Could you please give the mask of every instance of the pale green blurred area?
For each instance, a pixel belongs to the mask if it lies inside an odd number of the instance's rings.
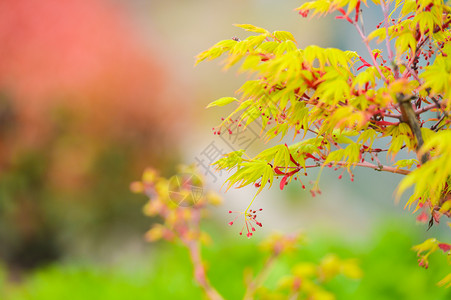
[[[145,232],[157,219],[144,218],[141,209],[146,198],[129,193],[129,182],[139,179],[145,167],[154,166],[167,176],[172,175],[178,163],[195,163],[212,141],[225,152],[233,150],[211,131],[233,108],[204,109],[208,103],[224,96],[231,96],[249,76],[236,74],[236,68],[223,73],[218,61],[202,63],[194,68],[195,56],[220,40],[235,37],[245,38],[249,34],[231,24],[252,24],[271,30],[291,31],[301,48],[311,44],[352,49],[359,39],[352,29],[333,17],[304,19],[294,11],[303,1],[236,0],[226,1],[189,0],[181,1],[119,0],[83,1],[66,10],[59,1],[36,1],[26,7],[4,0],[2,16],[7,28],[1,37],[10,43],[0,47],[0,110],[0,299],[201,299],[202,292],[193,279],[187,252],[180,247],[163,243],[149,244],[142,239]],[[450,237],[444,223],[427,231],[425,225],[416,225],[415,216],[403,209],[405,199],[395,205],[393,192],[401,177],[368,170],[356,170],[353,184],[348,178],[337,179],[339,172],[325,170],[321,182],[322,194],[314,198],[293,183],[281,192],[277,184],[257,197],[255,205],[264,209],[261,218],[264,226],[250,241],[238,235],[239,227],[228,226],[228,210],[244,210],[254,196],[255,188],[225,191],[221,186],[228,174],[207,175],[208,186],[224,195],[224,204],[213,210],[205,225],[215,244],[205,250],[212,282],[229,299],[240,299],[244,290],[242,275],[245,268],[260,268],[263,258],[256,248],[259,241],[274,230],[289,232],[305,231],[311,242],[295,256],[284,259],[276,267],[266,285],[273,288],[275,280],[287,272],[294,261],[304,260],[316,262],[327,253],[334,252],[345,258],[357,257],[361,262],[365,277],[359,281],[339,279],[327,287],[338,294],[338,299],[449,299],[451,291],[434,286],[448,271],[444,257],[438,254],[432,259],[428,271],[418,267],[412,246],[430,237]],[[268,146],[257,140],[249,146],[248,152],[254,154]],[[317,171],[313,171],[305,182],[316,179]],[[376,23],[376,17],[371,13],[368,24]],[[43,22],[47,13],[50,25]]]

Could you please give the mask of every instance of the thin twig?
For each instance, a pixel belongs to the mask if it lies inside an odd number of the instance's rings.
[[[447,114],[446,110],[443,110],[442,109],[441,105],[443,104],[434,97],[431,97],[430,95],[431,100],[435,103],[438,109],[442,110],[442,112],[443,112],[446,117],[448,117],[448,112]]]
[[[437,103],[432,104],[425,106],[424,107],[417,110],[415,112],[416,115],[420,115],[421,114],[432,109],[437,108],[441,109],[441,105],[442,103],[438,101]],[[443,111],[445,114],[447,113]]]
[[[205,268],[204,264],[202,260],[200,244],[199,240],[193,239],[186,239],[182,238],[182,241],[188,249],[193,266],[194,272],[194,277],[204,291],[209,300],[223,300],[223,298],[218,292],[210,283],[207,277]],[[200,211],[198,210],[193,211],[192,222],[194,227],[198,229],[200,221]]]
[[[400,115],[388,114],[384,114],[384,117],[397,118],[395,119],[401,120],[402,118],[402,116]]]
[[[348,165],[361,167],[368,168],[378,171],[382,171],[387,172],[404,175],[407,175],[411,173],[411,171],[403,169],[399,169],[397,168],[384,165],[381,164],[379,165],[372,164],[368,162],[352,163],[341,161],[337,161],[339,162],[331,162],[331,165],[348,166]],[[306,169],[313,168],[321,167],[323,165],[320,163],[313,165],[307,165],[305,166]],[[287,167],[290,168],[297,168],[299,172],[300,170],[304,168],[303,166],[299,167]],[[276,167],[276,166],[273,168],[285,168],[283,167]]]
[[[351,164],[356,166],[374,169],[374,170],[379,171],[383,171],[397,174],[406,175],[410,174],[412,172],[404,169],[400,169],[383,165],[382,164],[378,166],[367,162],[360,162],[362,163],[357,163]],[[335,164],[342,166],[346,166],[350,164],[348,162],[335,162],[334,164]]]
[[[416,72],[410,68],[411,67],[406,64],[403,64],[403,65],[406,69],[415,79],[415,81],[416,79],[421,86],[421,80],[418,76]],[[404,72],[403,77],[407,75],[407,73],[405,73]]]
[[[383,166],[383,165],[380,161],[377,155],[377,153],[375,153],[374,156],[373,156],[376,161],[379,168],[380,170]]]
[[[437,123],[432,126],[431,127],[430,129],[434,131],[435,131],[440,123],[444,120],[445,116],[446,115],[442,115],[442,116],[438,121]]]
[[[266,261],[262,269],[258,275],[248,284],[243,300],[249,300],[254,299],[254,295],[257,288],[263,284],[263,283],[266,279],[275,261],[279,254],[277,253],[273,253]]]
[[[415,76],[411,70],[410,66],[417,60],[419,59],[419,57],[421,49],[429,38],[429,36],[424,37],[426,38],[422,37],[420,38],[424,40],[420,40],[417,45],[415,53],[414,54],[409,60],[407,64],[404,64],[405,67],[406,65],[406,69],[403,73],[401,77],[406,78],[408,72]],[[418,78],[417,80],[420,82]]]
[[[387,83],[389,82],[382,72],[373,54],[372,50],[369,45],[369,43],[366,36],[364,34],[361,29],[356,22],[352,22],[352,23],[357,30],[363,42],[364,43],[371,58],[374,66],[380,75],[383,80]]]
[[[194,240],[187,243],[186,245],[188,248],[191,259],[193,264],[194,270],[194,277],[204,291],[207,297],[211,300],[223,300],[223,297],[212,287],[207,278],[205,268],[201,258],[199,242]]]
[[[384,25],[386,32],[386,39],[385,39],[387,51],[388,51],[388,56],[389,62],[392,62],[393,60],[393,52],[390,46],[389,38],[388,25],[388,13],[390,2],[389,0],[386,2],[387,1],[383,1],[382,9],[384,14]]]

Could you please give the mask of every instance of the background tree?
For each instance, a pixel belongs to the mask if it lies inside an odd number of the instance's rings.
[[[0,3],[0,152],[0,260],[7,264],[12,278],[16,279],[25,270],[72,255],[84,255],[84,250],[79,246],[85,243],[90,244],[90,255],[98,247],[100,238],[113,242],[119,232],[124,232],[123,220],[130,225],[127,236],[138,235],[146,227],[145,218],[139,219],[133,214],[139,209],[140,203],[128,203],[123,199],[129,197],[128,184],[141,170],[143,165],[164,166],[177,158],[179,152],[173,149],[177,137],[177,127],[172,124],[175,117],[182,122],[187,119],[170,106],[171,99],[177,98],[168,89],[174,79],[158,51],[147,47],[128,18],[124,8],[117,3],[103,0],[68,2],[50,0],[44,2],[31,0],[26,2],[4,1]]]

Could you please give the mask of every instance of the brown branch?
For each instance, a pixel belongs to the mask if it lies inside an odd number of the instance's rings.
[[[435,99],[434,104],[432,104],[425,106],[424,107],[417,110],[415,112],[416,115],[419,115],[425,112],[435,108],[441,109],[441,104],[443,104],[439,101],[436,100]],[[437,101],[437,103],[435,103],[435,101]],[[445,113],[446,115],[446,112]]]
[[[383,114],[384,117],[395,118],[399,120],[403,119],[402,118],[402,117],[401,115],[387,114],[385,114],[387,113]]]
[[[434,131],[437,130],[438,125],[445,119],[446,115],[442,115],[441,117],[437,122],[437,123],[432,126],[431,127],[430,129]]]
[[[443,102],[441,102],[434,97],[430,96],[431,99],[437,107],[439,109],[442,110],[442,112],[443,112],[446,117],[448,117],[448,114],[444,108],[443,111],[442,108],[442,103]]]
[[[410,174],[412,172],[411,171],[403,169],[398,169],[398,168],[386,166],[381,164],[377,165],[366,162],[363,162],[359,163],[352,164],[350,165],[356,166],[374,169],[374,170],[379,171],[383,171],[397,174],[406,175]],[[335,162],[335,164],[342,166],[346,166],[350,164],[347,162]]]
[[[425,153],[421,155],[419,153],[420,148],[423,146],[424,142],[419,121],[418,121],[416,113],[413,108],[411,101],[412,97],[410,96],[408,97],[401,93],[397,95],[396,99],[400,107],[403,120],[405,122],[408,124],[417,141],[417,146],[416,150],[419,160],[422,164],[426,163],[429,158],[429,154]]]
[[[348,166],[348,165],[361,167],[368,168],[378,171],[382,171],[387,172],[404,175],[407,175],[411,173],[411,171],[403,169],[399,169],[394,167],[387,166],[380,164],[378,165],[369,163],[369,162],[352,163],[341,161],[337,162],[331,162],[331,164],[333,164],[341,166]],[[322,164],[318,162],[317,164],[313,165],[307,165],[305,166],[306,169],[311,168],[321,167],[323,165]],[[303,169],[305,167],[300,166],[301,167],[286,167],[289,168],[294,168],[298,170],[299,171]],[[283,167],[273,167],[276,168],[285,168]]]

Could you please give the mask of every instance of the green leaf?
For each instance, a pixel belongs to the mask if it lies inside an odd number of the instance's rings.
[[[386,37],[386,31],[385,27],[383,27],[378,29],[377,29],[371,32],[367,37],[369,41],[377,37],[378,38],[377,42],[379,43],[383,41]]]
[[[245,150],[238,150],[224,155],[224,157],[216,161],[213,165],[215,165],[217,169],[224,169],[229,170],[235,167],[241,163],[243,161],[242,156],[243,155]]]
[[[295,39],[291,33],[290,32],[282,31],[275,31],[274,33],[273,31],[273,35],[277,40],[281,41],[285,41],[289,40],[294,42],[297,43]]]
[[[250,24],[234,24],[234,26],[244,29],[247,31],[258,33],[270,33],[267,30]]]
[[[196,56],[196,60],[195,65],[196,65],[200,62],[206,59],[211,60],[212,60],[218,57],[224,53],[224,52],[228,51],[234,47],[237,43],[237,41],[233,40],[224,40],[219,42],[213,46],[209,49],[202,52]]]
[[[414,165],[418,164],[418,160],[416,159],[402,159],[404,160],[399,160],[394,164],[399,168],[405,168],[409,169]]]
[[[361,133],[357,141],[357,143],[365,144],[368,140],[368,147],[371,148],[373,143],[376,138],[378,133],[373,129],[369,128],[368,128]]]
[[[401,32],[401,33],[396,40],[395,44],[396,50],[397,48],[398,53],[403,53],[405,52],[410,48],[413,54],[416,50],[416,40],[414,35],[410,30],[406,29],[405,30]]]
[[[209,104],[208,104],[206,108],[208,108],[216,106],[224,106],[233,102],[234,101],[239,101],[236,98],[232,97],[223,97],[219,99],[214,101]]]
[[[258,194],[268,182],[269,179],[271,185],[273,179],[274,173],[272,167],[265,161],[259,159],[257,160],[243,162],[237,171],[231,176],[227,180],[229,189],[233,185],[237,185],[238,188],[244,187],[261,179],[260,187],[257,193]]]
[[[330,152],[323,164],[325,166],[330,163],[332,162],[336,162],[341,161],[344,155],[344,149],[340,149]]]
[[[359,134],[355,131],[344,130],[334,129],[332,133],[333,134],[333,138],[337,143],[342,144],[348,144],[355,143],[347,136],[354,136]]]

